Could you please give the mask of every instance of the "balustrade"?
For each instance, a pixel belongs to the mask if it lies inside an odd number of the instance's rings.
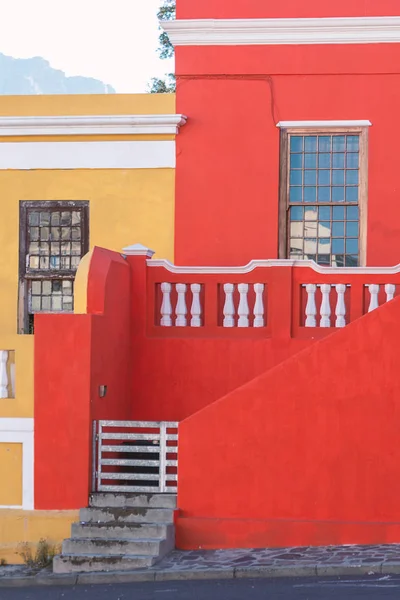
[[[165,261],[148,260],[150,286],[152,307],[149,311],[153,335],[157,335],[155,328],[172,328],[176,331],[170,335],[181,337],[185,335],[184,330],[204,330],[195,334],[201,336],[236,336],[271,337],[282,334],[305,338],[316,335],[322,337],[334,328],[339,329],[365,314],[394,299],[400,283],[400,267],[390,268],[339,268],[321,267],[309,261],[253,261],[245,267],[177,267]],[[306,333],[310,329],[319,329],[319,334]]]
[[[15,353],[5,350],[0,350],[0,399],[14,398],[15,374],[15,365],[12,356]]]

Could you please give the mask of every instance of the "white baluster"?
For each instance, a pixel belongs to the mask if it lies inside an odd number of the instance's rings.
[[[234,327],[235,325],[234,317],[235,313],[235,309],[233,299],[234,285],[229,283],[228,284],[224,284],[225,300],[223,312],[224,316],[223,325],[225,327]]]
[[[341,328],[346,326],[346,318],[345,320],[346,312],[345,298],[346,284],[336,284],[337,299],[336,310],[335,312],[336,316],[336,328]]]
[[[322,301],[320,311],[321,318],[320,321],[320,328],[328,328],[331,326],[330,319],[331,313],[330,300],[331,284],[321,284]]]
[[[386,302],[388,302],[394,299],[394,295],[396,291],[396,285],[392,284],[386,284],[385,286],[386,298]]]
[[[249,327],[249,316],[248,293],[248,288],[249,288],[248,284],[243,283],[238,285],[239,295],[240,293],[240,298],[238,310],[239,319],[238,320],[238,327],[245,328]]]
[[[177,297],[176,314],[176,318],[175,325],[178,327],[186,327],[187,323],[186,314],[187,316],[186,296],[187,284],[176,284]]]
[[[172,287],[170,283],[161,283],[161,289],[163,297],[161,308],[161,326],[168,327],[172,327],[172,320],[171,316],[172,314],[171,295],[171,291]]]
[[[371,284],[367,287],[369,288],[370,296],[370,303],[369,307],[368,312],[372,312],[374,310],[379,307],[379,301],[378,294],[379,296],[380,286],[377,284]]]
[[[317,326],[316,316],[317,312],[316,304],[315,300],[316,288],[317,286],[314,284],[306,284],[307,299],[306,312],[306,316],[305,327],[313,328]]]
[[[260,328],[264,327],[264,299],[263,301],[264,284],[256,283],[254,286],[255,296],[256,294],[254,309],[254,325],[253,323],[254,328]]]
[[[200,298],[201,284],[191,284],[192,297],[191,314],[191,327],[201,327],[201,307]]]
[[[7,371],[8,351],[2,350],[0,353],[0,399],[4,399],[8,398],[8,376]]]

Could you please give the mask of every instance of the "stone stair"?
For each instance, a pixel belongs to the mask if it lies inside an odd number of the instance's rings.
[[[126,494],[97,493],[90,496],[89,507],[80,510],[80,522],[72,525],[71,538],[63,541],[61,555],[55,557],[53,563],[53,573],[61,573],[132,570],[142,568],[151,567],[175,547],[174,512],[176,505],[176,495],[168,494],[152,494],[148,493]]]

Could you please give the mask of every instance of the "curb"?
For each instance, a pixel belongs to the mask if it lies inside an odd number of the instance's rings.
[[[383,574],[400,574],[400,562],[388,562],[362,565],[358,564],[351,565],[331,564],[330,563],[310,565],[238,567],[231,568],[177,571],[179,570],[147,570],[91,573],[61,574],[39,574],[35,576],[13,577],[0,578],[0,588],[21,587],[90,585],[169,581],[257,578],[281,578],[347,576]]]

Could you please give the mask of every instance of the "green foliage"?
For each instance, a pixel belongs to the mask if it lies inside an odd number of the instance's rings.
[[[176,82],[174,74],[167,74],[165,79],[152,78],[152,79],[148,87],[150,93],[174,93],[176,89]],[[161,59],[166,59],[173,58],[174,54],[174,49],[166,32],[161,30],[159,37],[159,45],[158,52]],[[176,0],[163,0],[163,3],[159,10],[158,15],[159,20],[171,20],[175,18],[176,14]]]
[[[46,540],[41,538],[33,554],[31,545],[27,543],[20,544],[20,550],[18,553],[28,567],[37,570],[46,568],[51,566],[53,559],[60,551],[59,547],[51,544]]]
[[[176,89],[176,80],[174,74],[170,73],[171,74],[166,75],[165,79],[152,78],[151,82],[148,86],[148,91],[151,93],[175,93]]]

